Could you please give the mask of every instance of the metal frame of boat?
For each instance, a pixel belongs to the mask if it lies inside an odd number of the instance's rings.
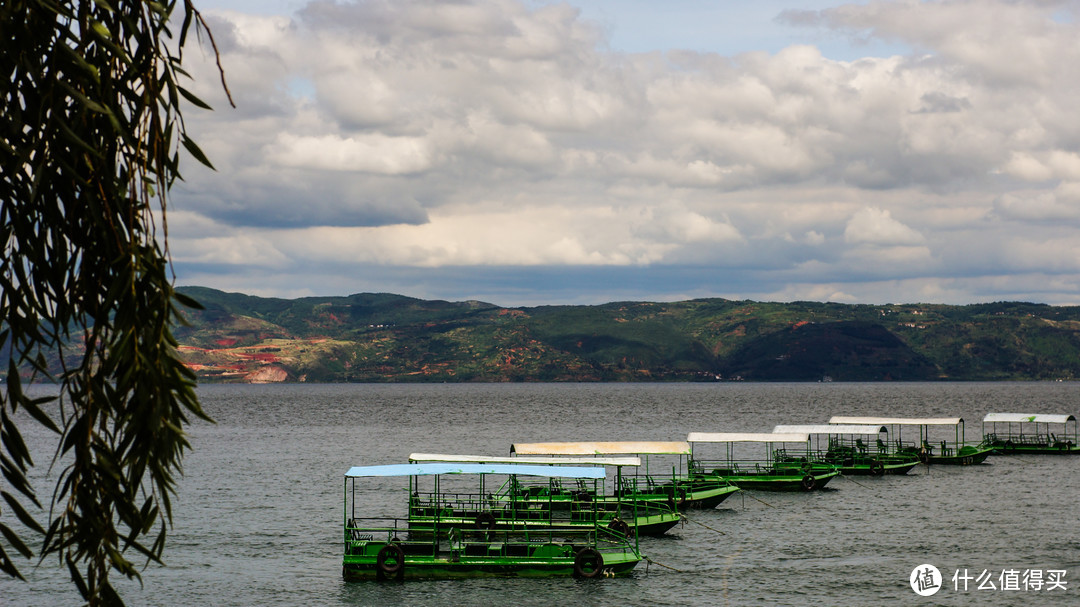
[[[691,477],[689,470],[690,445],[684,441],[588,441],[574,442],[513,443],[510,452],[516,456],[548,456],[554,458],[591,455],[598,456],[631,455],[642,456],[644,471],[637,467],[633,469],[633,474],[626,474],[621,466],[616,466],[615,489],[613,495],[605,496],[605,500],[621,500],[631,498],[643,501],[667,503],[673,510],[693,508],[702,509],[713,509],[738,490],[737,486],[719,479]],[[671,468],[669,481],[667,470],[654,474],[650,467],[650,456],[676,456],[679,463]]]
[[[970,465],[983,463],[993,450],[981,444],[976,445],[965,443],[964,419],[959,417],[947,418],[920,418],[833,416],[829,421],[829,425],[840,424],[856,424],[883,425],[895,428],[896,453],[909,453],[917,455],[920,461],[927,464],[960,465]],[[929,431],[930,426],[954,426],[955,440],[951,444],[946,440],[940,441],[939,445],[930,444]],[[919,430],[919,443],[905,443],[901,435],[903,426],[917,426]]]
[[[443,475],[496,475],[578,479],[596,481],[607,476],[603,467],[512,464],[436,463],[352,467],[345,473],[343,505],[344,523],[343,578],[347,581],[383,580],[442,579],[481,577],[578,577],[589,578],[628,575],[642,559],[635,540],[596,523],[587,530],[500,531],[449,524],[445,533],[439,528],[440,522],[436,517],[434,533],[410,534],[407,520],[389,517],[362,518],[357,516],[357,480],[378,477],[407,477],[410,496],[420,477],[433,477],[437,492]]]
[[[815,461],[810,452],[810,442],[808,433],[714,433],[690,432],[687,438],[693,449],[700,443],[726,443],[726,458],[722,460],[710,460],[700,459],[692,453],[690,462],[692,474],[707,478],[721,478],[744,489],[775,491],[809,491],[824,488],[839,472],[836,466]],[[733,446],[738,443],[762,443],[769,455],[767,459],[736,460]],[[773,449],[775,443],[804,443],[806,452],[801,456],[788,454],[785,448]]]
[[[813,456],[828,464],[838,466],[841,474],[881,476],[887,474],[901,475],[906,474],[919,463],[917,456],[909,453],[897,453],[888,447],[888,428],[883,425],[848,425],[804,424],[802,425],[778,425],[773,428],[773,433],[805,433],[811,436]],[[821,440],[822,435],[828,438],[827,446],[822,449]],[[867,444],[862,437],[872,437],[874,444]],[[883,432],[886,440],[880,439]]]
[[[994,454],[1080,454],[1080,438],[1076,416],[1065,414],[990,413],[989,413],[983,418],[983,444],[994,449]],[[998,424],[1006,424],[1006,432],[1001,434],[998,430]],[[1061,426],[1061,434],[1051,431],[1051,426]],[[1024,432],[1030,425],[1034,423],[1034,432]],[[991,432],[986,432],[986,426],[991,423]],[[1069,433],[1070,421],[1072,428],[1071,436]]]
[[[595,522],[590,519],[595,513],[601,524],[625,534],[634,533],[651,536],[662,535],[683,521],[682,516],[665,502],[636,500],[634,494],[623,500],[596,501],[583,480],[579,478],[577,487],[565,488],[560,478],[547,478],[540,482],[528,482],[513,477],[492,493],[467,494],[427,493],[413,492],[410,496],[409,520],[411,529],[432,528],[437,515],[444,524],[453,520],[463,525],[497,530],[590,528]],[[637,457],[583,457],[579,458],[519,457],[414,453],[409,456],[410,463],[425,462],[452,462],[554,465],[641,466],[641,459]]]

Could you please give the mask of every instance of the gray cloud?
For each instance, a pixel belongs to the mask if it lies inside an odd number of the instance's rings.
[[[359,275],[377,268],[457,268],[477,281],[485,268],[633,267],[652,279],[677,266],[682,280],[717,267],[731,268],[728,283],[763,296],[847,297],[870,300],[902,283],[927,297],[975,297],[992,287],[978,278],[1015,270],[1018,285],[1052,252],[1037,245],[1052,222],[1057,243],[1074,236],[1080,178],[1080,116],[1074,110],[1080,70],[1077,23],[1055,17],[1076,7],[1067,2],[875,2],[779,16],[790,25],[903,43],[917,54],[835,62],[810,45],[730,56],[686,51],[623,54],[606,48],[604,30],[567,5],[540,5],[513,0],[445,2],[403,0],[358,3],[312,2],[291,18],[220,13],[212,20],[238,110],[225,110],[211,62],[192,65],[197,93],[219,109],[211,114],[188,112],[190,128],[220,170],[215,174],[193,168],[174,199],[200,230],[237,235],[235,243],[182,235],[172,245],[179,258],[207,264],[206,249],[228,260],[259,254],[311,281],[310,265],[346,255]],[[990,263],[966,259],[989,241],[1025,260]],[[664,293],[735,293],[704,278],[661,289]],[[1049,271],[1063,275],[1080,269],[1056,259]],[[1075,299],[1068,279],[1055,301]],[[754,280],[732,278],[739,268]]]

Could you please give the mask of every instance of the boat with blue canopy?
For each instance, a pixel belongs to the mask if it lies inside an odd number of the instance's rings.
[[[1011,455],[1016,454],[1080,454],[1080,438],[1078,434],[1077,419],[1073,415],[1065,414],[993,413],[988,413],[983,420],[983,444],[993,449],[995,454]]]
[[[812,458],[837,467],[842,474],[879,476],[887,474],[906,474],[920,462],[916,455],[908,453],[898,453],[889,447],[887,426],[880,425],[857,425],[804,424],[800,425],[778,425],[773,428],[773,433],[805,433],[811,437]],[[827,439],[827,445],[822,445],[823,437]]]
[[[690,477],[689,470],[690,445],[684,441],[587,441],[571,442],[513,443],[510,453],[516,456],[544,456],[553,457],[635,455],[642,458],[642,465],[637,467],[616,466],[615,488],[613,493],[602,498],[607,501],[632,499],[642,501],[667,504],[674,510],[692,508],[712,509],[739,490],[737,486],[719,479]]]
[[[545,577],[572,576],[587,578],[628,575],[642,559],[634,538],[606,528],[595,514],[590,518],[594,522],[588,529],[498,530],[463,525],[455,519],[444,521],[435,516],[432,532],[412,533],[407,518],[363,515],[387,494],[382,491],[364,492],[363,484],[384,485],[383,480],[408,478],[406,490],[410,496],[422,481],[430,481],[439,495],[442,485],[464,478],[487,480],[492,476],[558,478],[598,482],[606,477],[605,468],[594,466],[561,466],[522,464],[486,464],[433,462],[395,465],[357,466],[346,471],[344,483],[343,578],[347,581],[437,579],[485,577]]]
[[[927,464],[966,465],[981,464],[992,453],[993,449],[982,444],[970,444],[965,441],[964,419],[959,417],[941,418],[862,417],[854,416],[834,416],[829,420],[829,424],[856,424],[883,425],[891,427],[897,453],[912,454],[918,457],[920,461]],[[918,442],[904,442],[901,432],[905,426],[917,426],[919,434]],[[946,435],[941,434],[933,435],[932,428],[953,428],[953,441],[949,441]]]
[[[809,491],[824,488],[839,472],[836,466],[816,461],[810,454],[809,434],[805,433],[714,433],[690,432],[687,438],[693,449],[691,460],[691,474],[704,478],[719,478],[745,489],[773,491]],[[725,456],[708,458],[702,452],[701,444],[724,444]],[[735,448],[737,444],[758,445],[758,453],[750,457],[735,458]],[[789,443],[799,443],[803,445],[802,449],[789,451],[784,445]]]
[[[665,502],[638,500],[633,495],[621,500],[595,500],[584,479],[576,479],[576,485],[566,485],[561,477],[531,477],[510,476],[502,486],[486,493],[413,493],[410,497],[409,519],[412,530],[431,526],[438,515],[445,524],[456,517],[461,524],[496,529],[588,528],[594,523],[590,518],[594,512],[600,518],[600,523],[613,530],[652,536],[662,535],[683,521],[681,515]],[[612,467],[641,466],[641,459],[637,457],[589,457],[567,458],[463,455],[414,453],[409,456],[409,462],[453,462],[607,466]]]

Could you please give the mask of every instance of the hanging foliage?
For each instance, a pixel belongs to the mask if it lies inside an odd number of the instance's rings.
[[[164,222],[168,190],[180,176],[180,148],[208,167],[210,162],[186,133],[180,104],[208,107],[183,87],[182,52],[189,32],[210,35],[200,14],[185,0],[171,22],[178,1],[4,0],[0,5],[0,91],[3,101],[0,129],[0,371],[3,376],[0,465],[5,480],[0,508],[0,570],[21,579],[16,557],[34,558],[37,539],[42,540],[38,558],[57,557],[88,604],[122,604],[108,577],[112,571],[139,580],[140,563],[160,561],[172,515],[170,501],[188,444],[183,427],[194,417],[206,419],[196,397],[194,376],[180,361],[171,327],[181,320],[179,305],[198,306],[173,290]],[[20,408],[59,437],[54,460],[58,480],[47,501],[26,478],[33,462],[14,417]],[[60,385],[59,397],[35,398],[24,390],[25,382],[50,379]],[[45,524],[38,523],[34,511],[48,513]]]

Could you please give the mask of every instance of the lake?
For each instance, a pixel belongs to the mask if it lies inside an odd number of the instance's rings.
[[[345,584],[340,577],[343,472],[355,465],[403,463],[411,452],[504,455],[513,442],[608,440],[685,440],[687,432],[770,431],[775,424],[825,423],[833,415],[964,417],[968,441],[978,441],[986,412],[1079,413],[1078,383],[786,383],[642,384],[235,385],[199,387],[200,399],[217,424],[198,423],[189,428],[193,450],[188,453],[165,556],[166,566],[144,570],[144,584],[118,583],[129,605],[704,605],[1007,604],[1076,605],[1080,596],[1080,457],[1033,456],[991,457],[984,466],[919,466],[907,476],[835,478],[824,492],[789,494],[750,492],[735,495],[713,511],[689,511],[688,521],[662,538],[642,538],[641,551],[649,557],[629,579],[500,579],[429,582]],[[66,576],[51,559],[38,568],[20,564],[30,583],[0,579],[2,603],[14,605],[78,604],[78,598]],[[925,599],[910,588],[909,575],[921,564],[934,564],[945,578],[940,592]],[[47,496],[52,487],[42,476],[54,446],[47,435],[23,425],[36,454],[38,491]],[[1066,587],[1034,589],[1037,574],[1057,577]],[[404,493],[399,502],[377,505],[403,516]],[[1027,590],[1016,580],[1026,574]]]

